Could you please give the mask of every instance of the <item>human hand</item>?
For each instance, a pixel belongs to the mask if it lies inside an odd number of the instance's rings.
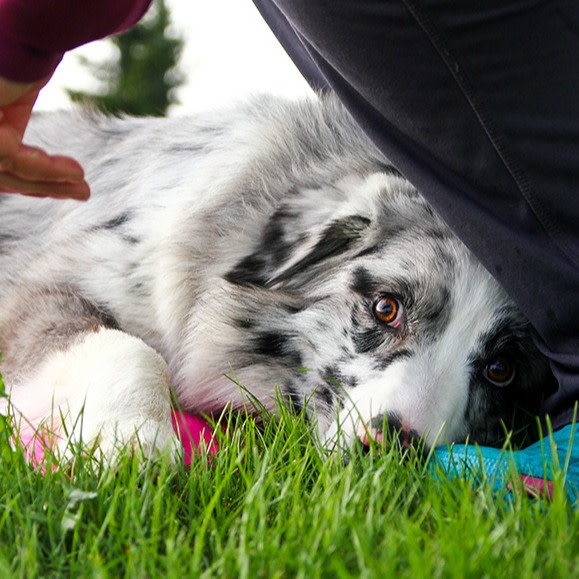
[[[0,193],[18,193],[30,196],[84,200],[88,199],[90,192],[89,187],[85,180],[82,167],[73,159],[58,155],[50,155],[41,149],[26,145],[22,142],[23,136],[39,92],[49,79],[30,84],[16,83],[0,77]]]

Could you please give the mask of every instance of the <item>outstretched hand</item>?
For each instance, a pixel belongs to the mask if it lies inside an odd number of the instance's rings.
[[[40,149],[25,145],[22,139],[39,92],[48,79],[32,84],[24,84],[12,82],[0,77],[0,193],[17,193],[38,197],[68,198],[82,200],[88,199],[90,192],[89,187],[85,180],[82,167],[73,159],[57,155],[51,155]]]

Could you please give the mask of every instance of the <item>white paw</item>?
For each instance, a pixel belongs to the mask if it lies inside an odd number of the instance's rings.
[[[172,426],[169,396],[169,377],[167,365],[160,355],[141,340],[117,330],[102,329],[95,333],[88,334],[79,342],[65,351],[53,354],[43,362],[33,377],[18,385],[10,392],[14,415],[20,415],[22,428],[27,432],[42,424],[54,433],[60,455],[68,459],[79,443],[88,448],[96,446],[106,460],[114,459],[122,449],[128,447],[149,457],[161,453],[176,455],[179,445]]]

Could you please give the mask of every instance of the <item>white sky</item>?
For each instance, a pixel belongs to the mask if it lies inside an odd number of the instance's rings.
[[[185,45],[180,64],[181,71],[187,76],[186,84],[176,93],[181,104],[171,109],[171,114],[181,114],[217,105],[239,96],[258,91],[272,92],[292,97],[308,94],[308,87],[267,26],[250,0],[167,0],[175,29],[185,38]],[[88,70],[78,64],[78,53],[96,61],[105,58],[110,53],[105,42],[96,41],[66,55],[49,84],[41,93],[36,108],[40,110],[50,110],[69,107],[70,103],[64,89],[93,90],[98,86]]]

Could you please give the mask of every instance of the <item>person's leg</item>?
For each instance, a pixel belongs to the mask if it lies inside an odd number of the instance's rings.
[[[579,4],[574,0],[534,0],[470,2],[452,0],[255,0],[255,4],[312,86],[333,89],[369,135],[394,164],[415,185],[511,295],[536,328],[538,345],[550,359],[560,385],[559,391],[544,408],[566,422],[571,402],[579,398],[579,98]]]

